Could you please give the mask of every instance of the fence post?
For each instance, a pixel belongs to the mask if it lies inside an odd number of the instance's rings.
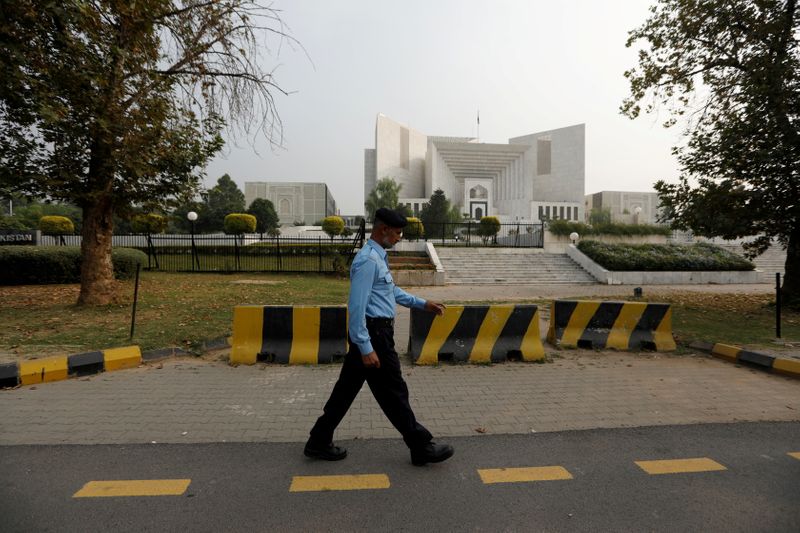
[[[135,278],[135,284],[134,297],[132,307],[132,313],[130,335],[130,339],[132,340],[134,336],[135,323],[137,302],[138,300],[138,295],[139,277],[141,264],[137,262],[137,268]]]
[[[276,243],[278,270],[282,272],[282,264],[280,246],[280,237],[276,235],[275,239]]]
[[[321,237],[318,237],[318,248],[319,268],[319,272],[322,272],[322,252],[321,241]]]
[[[779,339],[781,338],[781,299],[780,274],[779,271],[776,275],[776,338]]]

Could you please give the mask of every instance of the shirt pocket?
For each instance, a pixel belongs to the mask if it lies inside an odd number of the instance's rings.
[[[379,276],[375,287],[377,290],[387,294],[392,292],[394,283],[390,272],[388,272]]]

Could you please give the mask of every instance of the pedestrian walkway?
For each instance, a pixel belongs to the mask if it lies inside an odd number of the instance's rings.
[[[417,416],[436,436],[466,436],[482,434],[522,434],[579,429],[747,421],[800,421],[800,387],[796,380],[736,366],[704,356],[559,351],[552,352],[553,362],[543,364],[509,363],[490,366],[462,365],[419,367],[402,364]],[[37,444],[252,442],[304,442],[340,371],[339,365],[309,366],[258,365],[231,367],[223,361],[172,360],[127,371],[0,391],[0,445]],[[398,437],[365,386],[337,432],[337,439]]]

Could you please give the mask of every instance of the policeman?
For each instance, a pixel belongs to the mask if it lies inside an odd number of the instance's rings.
[[[444,461],[453,455],[454,449],[450,445],[434,443],[430,432],[417,421],[409,403],[409,391],[402,376],[398,355],[395,350],[393,329],[396,304],[422,309],[441,315],[445,305],[413,296],[395,285],[389,269],[386,249],[390,248],[402,238],[402,228],[407,225],[407,220],[401,213],[381,207],[375,214],[373,228],[369,239],[355,257],[351,269],[351,285],[348,305],[349,313],[348,328],[350,347],[337,382],[319,418],[312,429],[304,450],[305,456],[332,461],[345,459],[347,450],[332,443],[333,433],[345,415],[365,381],[386,416],[400,433],[410,450],[412,463],[417,466]]]

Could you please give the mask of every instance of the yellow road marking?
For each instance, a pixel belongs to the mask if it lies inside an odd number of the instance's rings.
[[[712,349],[712,354],[735,362],[737,361],[738,355],[742,348],[721,344],[715,344]]]
[[[599,307],[601,302],[583,301],[579,301],[576,306],[562,335],[561,344],[567,347],[572,347],[576,346],[586,327]]]
[[[631,303],[624,303],[617,318],[614,323],[608,336],[605,347],[622,350],[629,349],[630,337],[646,308],[647,304]]]
[[[231,363],[254,364],[257,360],[257,354],[261,352],[263,339],[263,328],[264,310],[263,306],[236,306],[234,310],[233,327],[233,339],[230,359]]]
[[[303,476],[294,476],[289,491],[294,492],[329,491],[340,490],[388,489],[391,485],[388,476],[384,474],[360,474],[358,475]]]
[[[104,357],[104,370],[111,371],[123,369],[136,368],[141,362],[141,353],[138,346],[125,347],[108,349],[103,351]]]
[[[800,459],[800,452],[790,452],[787,454],[797,459]]]
[[[663,460],[643,461],[634,461],[638,466],[647,473],[653,475],[663,474],[686,473],[728,470],[724,466],[709,458],[692,458],[688,459]]]
[[[19,366],[19,376],[22,385],[26,385],[67,379],[68,375],[68,361],[67,357],[60,356],[58,357],[51,357],[26,361],[20,361]]]
[[[489,307],[488,311],[481,324],[474,344],[469,357],[469,362],[489,362],[491,359],[491,352],[498,338],[514,309],[513,305],[495,305]]]
[[[464,310],[464,306],[448,306],[445,310],[443,315],[434,317],[432,324],[423,344],[419,357],[416,362],[418,364],[437,364],[439,351],[456,325]]]
[[[320,327],[321,316],[320,307],[301,307],[295,306],[293,309],[293,328],[291,344],[291,348],[289,356],[289,364],[317,364],[318,362]]]
[[[122,480],[92,481],[88,482],[78,491],[73,496],[74,498],[97,497],[155,496],[178,496],[184,494],[190,483],[191,479],[159,479],[157,480]]]
[[[511,468],[487,469],[479,469],[478,472],[484,484],[505,483],[559,480],[572,479],[572,475],[564,468],[560,466],[548,466],[546,467],[533,467]]]
[[[798,375],[796,374],[800,374],[800,360],[787,359],[783,358],[775,358],[773,365],[773,370]]]

